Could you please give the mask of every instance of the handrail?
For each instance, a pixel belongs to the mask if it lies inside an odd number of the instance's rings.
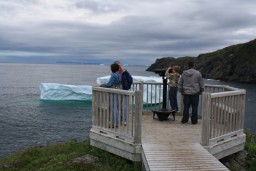
[[[104,134],[116,139],[122,140],[126,142],[133,143],[141,143],[141,125],[142,103],[142,91],[130,91],[115,89],[106,88],[98,87],[93,87],[92,92],[93,90],[92,109],[92,130],[102,134]]]
[[[144,82],[132,84],[131,91],[104,88],[100,87],[93,87],[93,128],[104,134],[107,134],[120,139],[133,143],[141,143],[141,115],[142,111],[148,111],[160,108],[162,103],[161,99],[163,99],[162,83]],[[244,127],[245,96],[246,92],[245,90],[232,87],[225,85],[213,85],[205,84],[205,90],[200,98],[199,112],[202,117],[202,128],[201,141],[202,145],[207,146],[213,143],[216,143],[224,137],[229,136],[235,136],[241,133]],[[125,127],[124,125],[124,119],[127,113],[127,122]],[[182,101],[180,104],[180,111],[183,111]],[[121,114],[115,117],[114,112]],[[115,120],[119,121],[116,123],[113,122]],[[117,129],[116,127],[120,128],[122,129]],[[112,123],[114,127],[112,128]]]
[[[202,115],[203,117],[201,142],[203,146],[208,146],[214,143],[218,143],[219,140],[224,140],[220,137],[227,137],[228,134],[229,137],[236,136],[243,133],[244,126],[245,104],[245,96],[246,92],[245,90],[223,85],[223,86],[206,85],[208,90],[202,94]],[[214,92],[214,90],[216,87],[224,91],[218,91]]]
[[[160,109],[162,105],[163,93],[163,83],[155,82],[135,82],[137,83],[133,83],[131,89],[132,91],[139,90],[141,87],[141,91],[143,91],[143,111],[149,111],[153,110]]]

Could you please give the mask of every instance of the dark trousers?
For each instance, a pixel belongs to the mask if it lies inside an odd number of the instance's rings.
[[[183,95],[183,100],[184,106],[183,117],[182,121],[183,123],[188,122],[189,118],[189,111],[191,105],[192,108],[192,115],[191,120],[192,124],[193,124],[197,123],[198,119],[198,109],[199,99],[199,95],[197,94],[193,94],[195,95]]]
[[[178,111],[178,107],[177,98],[178,87],[170,87],[169,90],[169,98],[172,111],[173,110],[174,110]]]

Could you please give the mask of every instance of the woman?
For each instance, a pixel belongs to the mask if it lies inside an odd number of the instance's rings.
[[[180,67],[178,66],[172,66],[174,67],[169,67],[166,71],[165,75],[168,80],[169,80],[168,84],[170,88],[169,89],[169,97],[171,108],[171,109],[176,111],[177,113],[178,109],[177,96],[178,88],[178,84],[180,76],[179,71],[180,71]]]

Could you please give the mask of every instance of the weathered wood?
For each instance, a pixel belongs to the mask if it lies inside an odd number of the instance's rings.
[[[98,87],[93,87],[92,116],[93,120],[92,127],[90,131],[90,141],[91,145],[101,148],[118,155],[134,161],[141,161],[141,152],[135,149],[141,148],[141,119],[142,109],[143,101],[142,103],[143,91],[127,91],[115,89],[110,89]]]
[[[209,93],[203,93],[202,96],[202,105],[205,107],[202,109],[203,113],[203,118],[202,116],[203,120],[202,129],[201,144],[204,146],[206,146],[209,144],[210,132],[210,128],[212,127],[209,127],[210,123],[211,114],[210,116],[211,110],[211,104],[210,102],[211,98]]]
[[[204,119],[198,121],[197,125],[189,124],[180,124],[181,116],[177,116],[176,121],[168,120],[164,122],[160,122],[147,115],[142,116],[143,100],[143,91],[147,93],[146,98],[149,103],[145,105],[148,111],[161,106],[160,101],[155,100],[162,97],[161,90],[161,83],[138,83],[133,85],[133,91],[128,91],[113,89],[109,89],[97,87],[93,88],[93,100],[92,104],[93,108],[92,124],[93,124],[90,134],[90,141],[92,145],[131,160],[136,161],[143,160],[145,170],[228,170],[211,155],[213,155],[219,159],[243,149],[245,141],[245,135],[243,132],[245,91],[227,86],[216,86],[206,85],[206,91],[201,97],[202,108],[201,112]],[[118,119],[118,124],[114,124],[114,128],[108,126]],[[124,125],[125,112],[127,112],[127,123]],[[112,115],[116,110],[119,114],[118,117]],[[141,143],[143,146],[143,151],[141,151]],[[183,110],[181,101],[181,113]],[[200,140],[204,148],[199,144]],[[203,149],[206,148],[210,153]],[[153,88],[155,93],[152,93]]]
[[[192,170],[190,171],[199,170],[205,171],[212,170],[220,170],[224,171],[229,170],[222,164],[206,150],[199,144],[188,144],[190,143],[179,144],[179,146],[174,146],[166,144],[157,144],[143,143],[142,148],[143,146],[143,153],[145,154],[145,158],[146,166],[148,165],[149,169],[148,170],[154,171],[154,170],[158,171],[167,170]]]
[[[238,90],[234,91],[230,91],[224,92],[212,93],[212,98],[223,97],[231,96],[236,95],[245,94],[245,90]]]
[[[220,167],[224,170],[227,170],[221,163],[203,148],[200,144],[202,120],[199,120],[198,124],[194,125],[190,123],[186,124],[180,124],[181,116],[177,116],[177,119],[174,121],[168,120],[164,122],[160,122],[151,118],[150,115],[143,115],[142,130],[142,151],[143,149],[142,159],[146,170],[177,170],[196,170],[203,165],[202,170],[209,170]],[[188,167],[185,169],[184,167],[185,164]]]
[[[142,123],[141,119],[142,115],[143,102],[142,95],[143,97],[142,90],[138,91],[140,92],[137,91],[135,92],[136,102],[135,120],[135,129],[136,133],[134,139],[135,139],[135,143],[137,144],[141,144],[141,123]]]

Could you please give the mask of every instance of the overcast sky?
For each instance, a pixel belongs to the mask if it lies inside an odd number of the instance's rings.
[[[175,57],[188,56],[198,56],[199,54],[217,50],[233,44],[244,43],[256,38],[256,0],[209,0],[0,0],[0,62],[27,62],[31,63],[80,62],[84,63],[88,62],[109,63],[119,59],[122,63],[133,64],[152,64],[157,58],[169,56]]]

